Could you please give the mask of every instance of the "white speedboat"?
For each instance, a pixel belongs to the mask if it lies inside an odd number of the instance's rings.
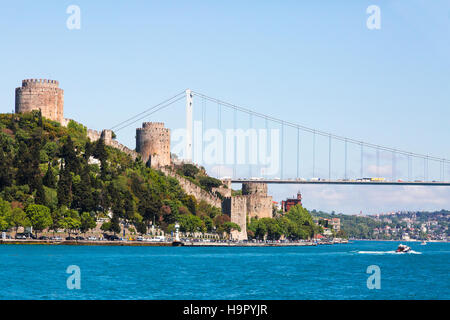
[[[401,244],[400,244],[397,249],[396,252],[399,253],[406,253],[412,250],[411,249],[411,248],[405,245]]]

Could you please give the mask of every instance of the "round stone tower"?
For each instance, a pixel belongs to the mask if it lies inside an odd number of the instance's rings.
[[[22,87],[16,88],[15,95],[15,113],[22,113],[40,109],[43,117],[62,123],[64,116],[63,112],[64,102],[64,95],[63,90],[58,87],[59,85],[58,81],[43,79],[28,79],[22,81]]]
[[[170,149],[170,131],[168,128],[164,128],[164,123],[148,122],[144,122],[141,128],[136,128],[136,151],[141,154],[142,160],[143,162],[148,164],[153,168],[162,167],[171,164]]]
[[[268,191],[268,187],[266,183],[248,182],[246,182],[242,184],[242,194],[245,195],[252,195],[267,196]]]

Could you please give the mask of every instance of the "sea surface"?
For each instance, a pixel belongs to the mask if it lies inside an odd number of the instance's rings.
[[[348,244],[318,246],[314,247],[233,247],[229,248],[215,247],[200,248],[184,247],[148,247],[0,245],[0,299],[165,299],[298,299],[450,299],[450,243],[429,243],[424,247],[418,242],[406,243],[415,251],[410,254],[397,254],[393,252],[400,242],[355,241]],[[380,267],[380,289],[369,289],[367,285],[368,277],[367,268],[373,265]],[[80,268],[80,289],[68,289],[67,280],[72,274],[65,273],[71,264]],[[76,283],[70,280],[68,285]]]

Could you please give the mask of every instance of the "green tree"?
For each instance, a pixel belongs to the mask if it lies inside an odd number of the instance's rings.
[[[60,156],[64,159],[64,165],[65,169],[77,175],[80,171],[80,162],[77,156],[73,142],[70,136],[71,135],[69,135],[66,140],[62,147],[60,152]]]
[[[91,187],[91,179],[89,173],[89,168],[86,164],[81,170],[80,181],[77,183],[73,183],[73,195],[72,208],[78,209],[83,212],[87,212],[94,211],[96,208]]]
[[[107,232],[111,230],[111,222],[107,221],[108,222],[104,222],[101,226],[100,229],[105,232]]]
[[[240,226],[238,224],[231,222],[228,221],[221,225],[218,230],[222,233],[223,232],[225,232],[226,233],[228,238],[230,238],[231,232],[234,230],[236,230],[240,232],[241,230]]]
[[[188,177],[195,178],[195,177],[199,172],[199,170],[195,165],[191,164],[183,164],[181,168],[181,171],[183,175]]]
[[[35,196],[35,202],[36,204],[47,205],[47,202],[45,190],[42,182],[42,178],[39,174],[34,180],[34,187],[36,191]]]
[[[12,172],[13,172],[12,160],[9,154],[10,153],[5,153],[2,146],[0,144],[0,190],[3,190],[4,187],[11,186],[13,182],[13,176]]]
[[[0,216],[0,231],[6,231],[10,226],[8,222],[6,217],[4,216]]]
[[[114,234],[119,233],[121,232],[120,221],[118,216],[117,215],[113,215],[113,218],[111,219],[110,230],[108,230],[114,233]]]
[[[96,226],[96,220],[91,214],[87,212],[83,212],[81,216],[81,222],[80,231],[83,233],[85,233],[91,229],[94,229]]]
[[[56,184],[56,176],[55,176],[50,162],[49,161],[47,171],[43,179],[43,184],[48,187],[51,188],[55,188]]]
[[[71,215],[64,217],[61,222],[61,226],[68,232],[69,236],[70,236],[72,232],[75,232],[80,229],[81,225],[81,221],[76,217],[72,215]]]
[[[52,220],[49,208],[45,206],[41,205],[34,204],[28,206],[25,211],[30,221],[30,223],[36,233],[36,235],[52,225]]]
[[[23,209],[16,207],[11,212],[10,220],[11,226],[15,228],[15,232],[17,233],[19,227],[28,227],[31,225],[30,221],[27,216]]]
[[[103,139],[99,139],[96,143],[93,154],[96,159],[100,160],[101,166],[101,175],[103,179],[106,179],[107,175],[107,169],[108,169],[107,165],[107,161],[108,155],[105,144]]]
[[[293,231],[292,237],[296,239],[302,239],[313,238],[315,230],[315,226],[311,216],[309,212],[299,204],[298,205],[291,207],[289,211],[286,215],[287,218],[295,223],[297,227]]]
[[[58,204],[59,206],[63,206],[70,207],[70,206],[72,202],[72,176],[68,169],[64,167],[60,171],[60,177],[58,183],[57,190],[58,200]]]
[[[63,221],[64,217],[68,214],[68,209],[66,206],[62,206],[52,211],[51,214],[52,220],[52,224],[49,228],[49,230],[51,230],[54,232],[61,228],[65,228],[63,226]]]
[[[137,221],[139,222],[135,222],[136,231],[140,234],[143,235],[141,234],[146,234],[147,232],[147,227],[146,223],[145,223],[142,221]]]
[[[197,216],[195,216],[191,214],[186,214],[188,215],[183,215],[179,217],[180,230],[184,232],[192,233],[200,231],[202,231],[202,227],[204,226],[204,222]]]
[[[212,188],[214,188],[218,187],[222,185],[222,183],[220,180],[207,176],[206,177],[202,177],[199,179],[200,185],[210,192],[212,191]]]

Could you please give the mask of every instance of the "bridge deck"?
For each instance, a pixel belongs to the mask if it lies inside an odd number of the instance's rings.
[[[259,180],[253,179],[231,179],[231,183],[239,183],[252,182],[256,183],[279,184],[319,184],[350,185],[386,185],[409,186],[450,186],[450,182],[410,182],[404,181],[400,182],[396,181],[353,181],[331,180],[322,180],[318,181],[304,180],[292,180],[270,179],[263,179]]]

